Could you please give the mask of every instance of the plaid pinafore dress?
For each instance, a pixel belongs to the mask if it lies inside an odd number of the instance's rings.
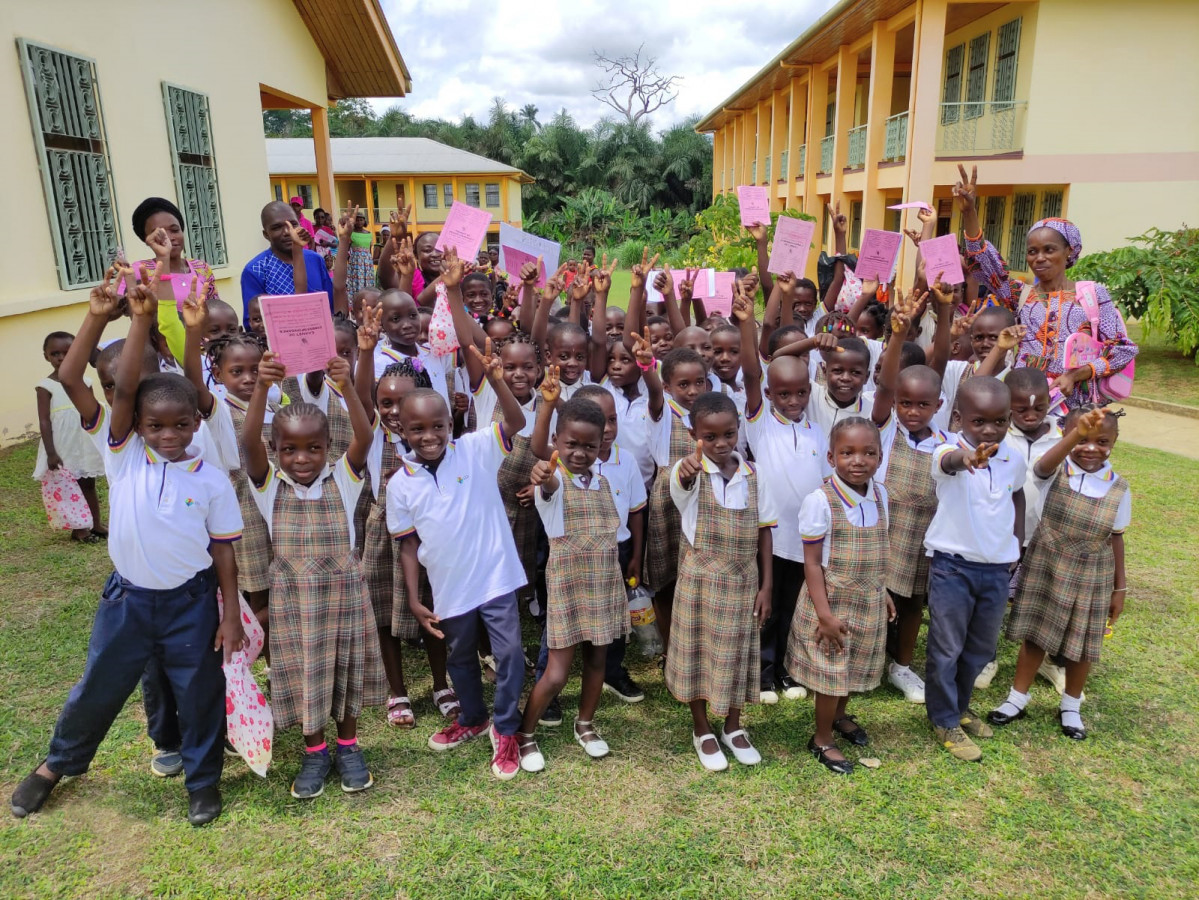
[[[240,445],[245,418],[245,407],[225,394],[223,400],[230,413],[238,443],[238,448],[241,467],[229,470],[228,475],[236,493],[243,520],[242,538],[233,544],[238,573],[238,587],[243,592],[253,592],[266,590],[269,584],[268,571],[272,556],[272,545],[269,530],[253,499],[252,488],[244,469],[245,463],[244,451]],[[272,427],[264,424],[263,431],[264,445],[268,446]]]
[[[682,539],[665,675],[666,686],[679,702],[706,700],[714,714],[721,715],[759,700],[760,658],[759,630],[753,611],[759,584],[758,563],[759,520],[757,472],[747,473],[749,500],[746,509],[726,509],[716,501],[707,472],[697,475],[698,513],[694,546]],[[671,478],[669,469],[660,471],[660,480]]]
[[[531,503],[528,507],[520,506],[516,493],[530,484],[532,470],[537,461],[528,436],[517,434],[511,438],[512,450],[504,460],[497,475],[497,482],[520,560],[526,576],[526,585],[517,591],[518,596],[528,596],[533,590],[536,580],[538,531],[540,519],[535,507]],[[501,404],[497,402],[491,418],[492,425],[502,423],[504,417]],[[533,415],[541,403],[540,395],[534,392]]]
[[[1115,570],[1111,534],[1121,499],[1129,488],[1124,478],[1115,475],[1113,484],[1103,498],[1091,498],[1069,488],[1064,468],[1055,478],[1047,493],[1040,522],[1024,556],[1016,597],[1006,635],[1012,641],[1027,640],[1054,656],[1061,656],[1071,661],[1097,661],[1100,657],[1103,633],[1111,601]]]
[[[844,649],[839,652],[825,651],[816,642],[818,618],[805,583],[800,592],[788,642],[786,668],[796,681],[825,696],[844,696],[871,690],[879,685],[885,662],[887,611],[884,593],[888,552],[888,521],[877,488],[874,497],[879,509],[879,521],[871,527],[855,527],[848,521],[842,503],[830,481],[822,485],[831,511],[831,527],[824,539],[829,542],[829,563],[823,572],[830,611],[849,628],[849,635],[843,635]]]
[[[584,489],[574,485],[568,474],[561,470],[558,475],[563,493],[565,535],[549,539],[550,552],[546,566],[547,602],[547,643],[550,649],[564,649],[586,641],[598,646],[606,645],[628,632],[630,623],[627,601],[619,559],[617,535],[621,521],[609,485],[602,476],[592,476],[600,481],[598,489]]]
[[[365,547],[363,555],[363,570],[370,595],[376,628],[380,629],[389,628],[393,636],[404,639],[416,639],[420,634],[420,626],[408,607],[407,593],[393,537],[388,531],[386,517],[386,496],[387,484],[400,465],[402,443],[393,443],[385,432],[382,444],[382,457],[379,492],[377,501],[368,485],[362,493],[372,498],[365,526]],[[432,603],[431,589],[422,566],[420,580],[422,602],[431,608]]]
[[[669,447],[669,464],[665,467],[659,467],[650,492],[644,575],[645,584],[652,590],[661,590],[671,585],[677,578],[680,550],[681,516],[670,495],[669,486],[671,469],[681,458],[695,452],[695,443],[689,434],[686,422],[687,412],[669,399],[662,414],[671,416]]]
[[[905,434],[897,428],[890,453],[886,478],[889,506],[889,546],[886,570],[886,588],[895,596],[907,598],[927,596],[929,579],[929,559],[926,555],[923,541],[937,507],[936,489],[931,470],[931,455],[912,448]]]
[[[331,716],[336,721],[359,714],[362,707],[381,704],[387,696],[378,640],[359,559],[350,544],[349,529],[339,490],[330,472],[325,475],[320,499],[300,500],[291,484],[280,484],[272,515],[274,556],[270,569],[271,615],[272,708],[277,729],[300,725],[306,735],[322,730]]]

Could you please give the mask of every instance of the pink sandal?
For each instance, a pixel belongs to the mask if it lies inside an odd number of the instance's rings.
[[[454,719],[459,715],[461,708],[460,703],[455,693],[452,688],[433,692],[433,700],[439,711],[442,716],[448,719]]]
[[[416,723],[415,715],[411,707],[411,702],[407,696],[401,697],[391,697],[387,703],[387,719],[388,725],[406,729],[414,728]]]

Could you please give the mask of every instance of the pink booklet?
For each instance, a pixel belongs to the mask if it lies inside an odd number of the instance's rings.
[[[270,349],[274,352],[291,375],[324,370],[329,360],[337,355],[332,318],[330,313],[328,295],[322,292],[294,295],[262,295],[259,300]]]
[[[748,227],[757,224],[770,225],[771,221],[768,187],[748,185],[738,186],[737,191],[740,209],[741,225]]]
[[[858,254],[858,260],[855,270],[857,277],[863,280],[875,280],[882,284],[890,282],[904,237],[902,233],[871,229],[866,229]]]
[[[781,215],[776,224],[774,239],[767,271],[774,274],[794,273],[798,277],[803,277],[809,256],[816,223],[812,221]]]
[[[444,250],[449,247],[455,247],[459,258],[468,262],[474,262],[481,247],[493,216],[487,211],[456,201],[452,205],[435,246],[439,250]]]
[[[931,284],[941,275],[941,281],[949,285],[963,283],[965,278],[961,263],[961,258],[956,235],[947,234],[942,236],[923,240],[919,246],[920,253],[924,260],[927,281]]]
[[[732,304],[736,278],[735,273],[715,271],[712,278],[712,295],[704,299],[704,305],[705,311],[708,315],[719,314],[727,318],[732,312]]]

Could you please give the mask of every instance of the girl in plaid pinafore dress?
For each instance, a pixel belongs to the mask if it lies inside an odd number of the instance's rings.
[[[670,497],[668,472],[680,459],[695,452],[695,440],[690,436],[687,423],[688,411],[669,396],[663,415],[670,416],[669,462],[661,467],[650,491],[648,526],[646,544],[645,584],[656,592],[667,590],[677,580],[680,553],[681,520],[679,512]]]

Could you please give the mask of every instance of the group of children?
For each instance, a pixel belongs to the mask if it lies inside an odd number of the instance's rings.
[[[427,743],[444,752],[487,734],[497,779],[546,768],[535,730],[562,722],[558,698],[579,648],[583,680],[573,737],[592,759],[610,753],[593,719],[603,690],[634,703],[644,696],[622,665],[629,620],[627,588],[646,583],[664,642],[664,684],[693,714],[692,744],[704,769],[761,762],[741,719],[746,704],[814,696],[815,727],[807,748],[831,772],[848,775],[855,766],[837,744],[868,745],[869,733],[846,708],[850,695],[875,689],[884,675],[912,702],[924,702],[938,741],[957,759],[981,759],[976,739],[1025,715],[1031,683],[1047,657],[1064,664],[1061,730],[1075,740],[1087,735],[1078,711],[1084,680],[1124,602],[1123,531],[1129,520],[1128,485],[1109,466],[1118,420],[1107,409],[1072,409],[1059,430],[1049,417],[1049,382],[1035,369],[1004,370],[1021,331],[999,304],[966,316],[960,295],[921,268],[911,292],[857,280],[841,259],[826,290],[793,275],[766,275],[766,230],[756,228],[763,272],[740,272],[730,316],[712,315],[664,270],[652,281],[662,306],[647,308],[656,258],[634,265],[627,311],[607,306],[614,264],[585,260],[548,274],[527,263],[497,303],[493,279],[423,235],[392,234],[383,289],[347,294],[343,247],[332,272],[338,353],[321,372],[293,373],[201,285],[177,305],[186,336],[182,360],[165,359],[150,337],[172,290],[153,271],[116,270],[94,291],[80,334],[47,341],[55,376],[102,457],[110,486],[112,575],[96,618],[86,669],[60,716],[47,758],[13,793],[14,814],[36,812],[62,776],[81,774],[146,667],[160,665],[179,710],[181,753],[194,825],[218,816],[223,718],[219,663],[246,640],[233,602],[218,621],[216,597],[241,590],[268,632],[270,696],[277,728],[301,727],[306,751],[290,790],[297,799],[319,796],[334,767],[346,793],[374,783],[356,735],[362,709],[386,704],[387,723],[409,729],[417,723],[403,674],[403,647],[419,639],[430,660],[437,711],[449,720]],[[1008,638],[1022,643],[1012,692],[985,720],[970,706],[975,683],[994,659],[1002,621],[1014,590]],[[129,335],[95,360],[107,404],[97,402],[82,375],[106,324],[125,308],[132,319]],[[526,668],[521,617],[544,624],[535,684],[521,707]],[[281,210],[280,248],[294,253],[294,290],[307,286],[302,238]],[[432,353],[426,332],[439,311],[450,315],[458,351]],[[926,604],[929,612],[925,679],[910,668]],[[481,659],[496,683],[490,715],[483,698]],[[325,741],[329,718],[336,724],[336,752]]]

